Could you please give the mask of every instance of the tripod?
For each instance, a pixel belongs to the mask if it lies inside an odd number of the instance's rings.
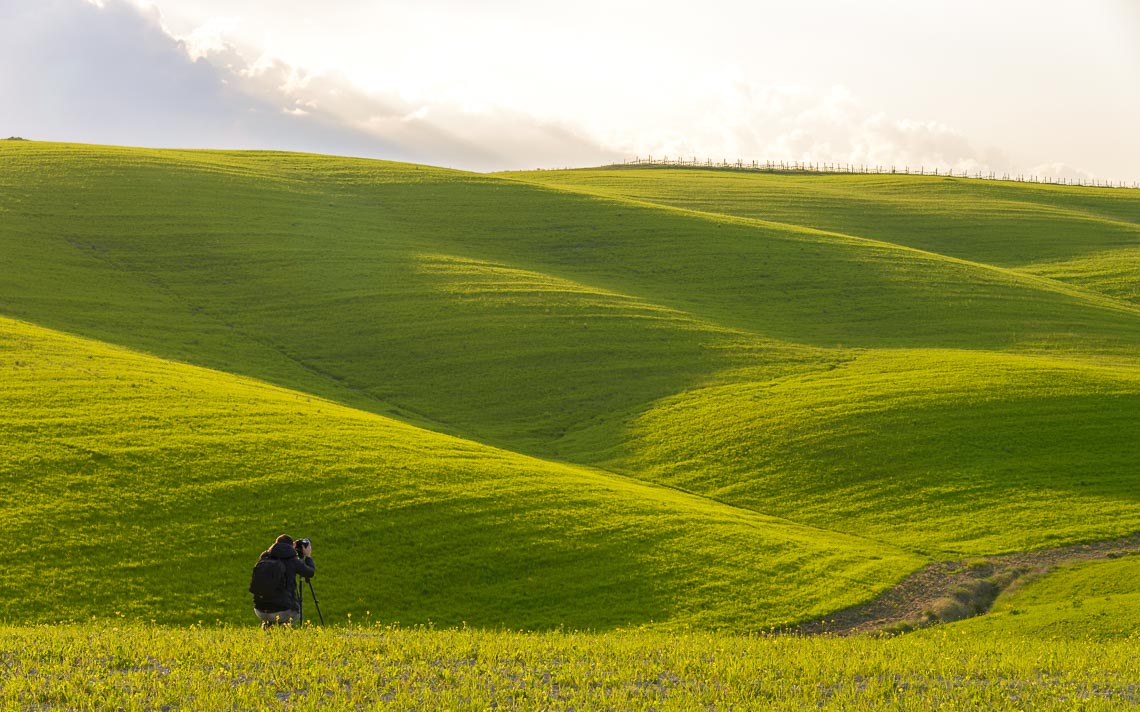
[[[298,580],[297,585],[299,612],[299,623],[303,623],[304,619],[304,604],[303,585],[301,580]],[[310,579],[304,579],[308,584],[313,602],[316,607],[320,623],[324,625],[323,617],[319,605],[319,601],[317,598]]]

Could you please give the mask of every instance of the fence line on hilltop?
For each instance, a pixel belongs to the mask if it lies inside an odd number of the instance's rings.
[[[916,171],[909,166],[904,167],[843,163],[787,161],[746,161],[739,159],[735,161],[690,158],[692,159],[647,156],[628,159],[619,164],[611,164],[612,167],[647,165],[656,166],[707,168],[779,173],[802,172],[825,174],[908,175],[968,178],[987,180],[1069,186],[1107,188],[1140,189],[1140,182],[1111,181],[1105,180],[1056,178],[1045,176],[989,172],[933,168],[928,171],[922,165]]]

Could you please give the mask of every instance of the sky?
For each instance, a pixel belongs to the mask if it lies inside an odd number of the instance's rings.
[[[1134,182],[1140,173],[1140,0],[576,0],[0,0],[0,136],[136,146],[297,150],[418,162],[477,171],[602,165],[641,156],[821,162],[948,169]]]

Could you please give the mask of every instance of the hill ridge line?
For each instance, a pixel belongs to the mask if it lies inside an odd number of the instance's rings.
[[[1140,222],[1135,222],[1072,207],[1046,204],[1003,196],[1003,197],[986,197],[987,204],[1024,207],[1031,207],[1039,211],[1050,214],[1077,218],[1093,222],[1125,227],[1140,232]],[[896,206],[907,206],[913,204],[907,199],[886,194],[876,194],[863,200]],[[822,193],[838,197],[846,197],[850,194],[822,181],[816,188]],[[895,179],[917,178],[937,178],[929,175],[925,176],[900,174],[882,174]],[[1032,190],[1032,183],[1018,183],[1017,188]],[[968,180],[975,183],[978,179],[972,178],[964,179],[956,178],[954,180]],[[590,170],[604,170],[608,167],[602,166]],[[983,179],[981,183],[986,184],[991,182]],[[1053,185],[1051,187],[1073,187]]]
[[[550,189],[556,192],[565,192],[652,209],[674,212],[702,219],[750,226],[780,229],[790,232],[832,238],[911,253],[991,272],[996,272],[1015,281],[1044,286],[1048,291],[1077,299],[1092,306],[1140,317],[1140,305],[1133,305],[1094,291],[1084,289],[1045,277],[987,263],[974,261],[883,240],[796,224],[679,207],[649,200],[599,192],[576,186],[555,185],[504,175],[503,180],[513,180],[527,185]],[[1127,222],[1133,229],[1137,226]]]
[[[113,345],[170,362],[205,368],[234,376],[252,378],[259,382],[285,388],[290,391],[365,412],[377,414],[427,430],[477,442],[440,422],[404,405],[392,403],[378,398],[334,373],[316,366],[287,352],[282,346],[263,339],[203,306],[189,301],[184,295],[173,289],[152,270],[131,269],[116,261],[94,246],[73,238],[65,238],[67,244],[92,256],[115,271],[142,275],[151,286],[195,314],[205,317],[245,340],[315,376],[337,389],[342,389],[366,401],[377,405],[379,410],[366,410],[353,403],[311,391],[281,385],[257,376],[180,360],[137,349],[116,342],[94,339],[100,343]],[[408,413],[413,418],[401,417],[397,412]],[[44,328],[52,328],[30,322],[26,322]],[[72,332],[56,330],[70,335]],[[77,334],[72,334],[84,338],[92,338]]]
[[[183,295],[173,289],[152,270],[132,269],[123,265],[95,246],[73,238],[65,238],[65,242],[74,249],[85,252],[117,272],[142,275],[149,285],[193,313],[205,317],[245,340],[273,353],[337,387],[343,388],[379,403],[384,403],[326,372],[288,354],[278,346],[263,340],[247,332],[228,320],[200,305],[187,300]],[[99,342],[114,345],[171,362],[203,367],[237,376],[250,377],[267,384],[271,382],[261,378],[220,368],[214,368],[163,356],[101,339],[94,339]],[[308,391],[291,388],[289,390],[328,400],[328,398]],[[340,401],[329,401],[346,405]],[[58,330],[62,333],[72,333]]]
[[[468,263],[501,268],[543,277],[552,280],[583,288],[586,293],[594,294],[632,303],[678,317],[678,319],[709,330],[730,335],[757,338],[784,345],[795,345],[795,342],[780,339],[743,327],[726,325],[708,316],[696,313],[689,309],[663,303],[652,298],[629,291],[621,291],[584,280],[577,276],[567,276],[558,273],[545,265],[536,265],[504,260],[500,258],[473,258],[465,255],[437,253],[421,253],[421,257],[432,259],[444,258],[461,260]]]

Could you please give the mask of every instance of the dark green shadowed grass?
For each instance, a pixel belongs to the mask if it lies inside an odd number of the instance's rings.
[[[981,263],[1015,267],[1040,261],[1071,259],[1094,252],[1133,247],[1140,243],[1140,193],[1133,190],[1093,190],[1075,187],[1033,185],[939,177],[868,175],[787,175],[708,170],[625,168],[505,174],[524,180],[596,194],[626,198],[706,212],[814,228],[878,240]]]

